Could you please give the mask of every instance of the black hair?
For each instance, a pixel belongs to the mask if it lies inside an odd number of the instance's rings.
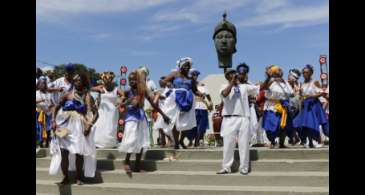
[[[304,70],[305,69],[309,69],[309,70],[313,75],[314,70],[312,65],[308,64],[302,69],[302,73]]]
[[[39,68],[36,68],[36,78],[38,78],[43,75],[43,71]]]
[[[249,73],[249,69],[250,70],[248,65],[244,62],[240,64],[236,67],[236,71],[239,72],[241,71],[239,71],[241,67],[243,67],[247,70],[246,73]]]
[[[80,80],[84,88],[89,89],[91,84],[91,82],[89,76],[86,72],[82,71],[77,74],[80,76]]]

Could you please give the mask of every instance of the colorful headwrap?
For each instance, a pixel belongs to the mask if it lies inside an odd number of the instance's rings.
[[[140,67],[139,65],[139,69],[145,72],[148,77],[149,74],[149,69],[145,66],[147,65],[141,65]]]
[[[280,67],[276,65],[272,65],[268,70],[268,74],[271,76],[276,74],[276,75],[280,73]]]
[[[181,59],[177,60],[176,64],[177,62],[177,68],[179,68],[180,69],[182,65],[186,63],[187,62],[189,62],[192,67],[193,62],[192,59],[193,58],[187,57],[182,57],[184,58],[179,58]]]
[[[100,77],[103,82],[105,83],[107,81],[113,80],[115,76],[115,75],[114,73],[110,71],[106,71],[106,72],[101,73]]]
[[[198,69],[191,68],[193,69],[190,69],[189,73],[191,77],[193,74],[194,74],[198,76],[200,75],[200,71],[196,70]]]

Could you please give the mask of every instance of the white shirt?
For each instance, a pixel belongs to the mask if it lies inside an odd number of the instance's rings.
[[[42,102],[36,104],[36,107],[43,110],[47,110],[53,103],[52,97],[50,93],[44,93],[39,90],[37,90],[36,93],[36,101],[42,100],[46,100]]]
[[[209,95],[209,92],[206,86],[205,85],[201,85],[201,84],[197,86],[198,91],[199,91],[205,95]],[[205,103],[204,103],[200,101],[196,101],[195,108],[196,109],[206,110],[208,109]],[[204,100],[207,101],[207,99]]]
[[[53,84],[48,84],[51,85],[55,88],[63,88],[63,92],[54,92],[53,95],[53,100],[55,103],[59,103],[61,97],[67,93],[67,92],[71,90],[72,86],[72,84],[70,83],[67,84],[65,81],[65,77],[61,77],[51,83]]]
[[[147,79],[146,85],[147,89],[148,89],[152,92],[156,91],[157,89],[157,88],[153,80],[149,79]],[[145,110],[152,109],[152,107],[148,100],[145,99],[144,104],[144,108]]]
[[[264,110],[270,110],[276,112],[276,110],[274,107],[276,103],[275,99],[276,100],[288,100],[288,96],[290,97],[294,92],[292,88],[288,82],[283,83],[281,82],[273,82],[269,88],[268,90],[265,90],[265,94],[266,100],[264,104]]]
[[[225,84],[221,87],[220,91],[220,95],[222,99],[224,104],[223,108],[222,113],[223,116],[228,115],[237,115],[245,117],[250,117],[250,111],[248,97],[250,95],[254,96],[258,95],[259,91],[259,87],[254,85],[246,84],[240,84],[236,86],[233,86],[228,96],[227,97],[223,97],[222,92],[228,85],[229,84]],[[240,93],[236,93],[234,88],[238,86]]]
[[[318,94],[316,93],[322,92],[322,89],[318,87],[314,84],[315,81],[313,80],[307,83],[303,83],[301,87],[302,91],[302,93],[304,96],[313,95]]]

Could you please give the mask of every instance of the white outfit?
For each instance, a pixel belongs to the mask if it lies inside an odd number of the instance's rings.
[[[117,136],[116,138],[117,133],[119,114],[118,109],[116,106],[118,100],[117,87],[109,93],[105,88],[103,88],[104,92],[100,96],[101,99],[98,111],[99,115],[98,119],[93,127],[94,131],[95,131],[95,135],[94,139],[96,147],[103,148],[112,148],[117,146]]]
[[[82,115],[75,111],[63,111],[62,108],[58,112],[55,120],[58,128],[66,128],[70,131],[66,136],[62,138],[56,137],[52,139],[50,149],[52,157],[49,173],[52,174],[57,174],[61,162],[60,157],[61,153],[59,149],[65,149],[69,151],[69,170],[75,170],[75,154],[79,154],[84,156],[84,175],[87,177],[94,177],[96,168],[96,153],[94,141],[94,133],[93,129],[88,136],[84,136],[84,124]]]
[[[122,141],[118,149],[120,151],[118,152],[131,153],[140,153],[142,148],[144,153],[150,146],[149,135],[149,130],[145,116],[143,120],[134,120],[126,121],[125,124],[124,131],[124,135],[122,139]]]
[[[252,137],[250,143],[252,144],[250,145],[259,144],[264,144],[269,143],[269,140],[267,138],[265,129],[262,128],[263,117],[261,116],[258,121],[256,128],[256,130]]]
[[[147,89],[151,92],[154,92],[157,88],[153,80],[148,79],[146,83],[146,85]],[[152,107],[148,100],[146,99],[145,98],[144,105],[144,110],[148,110],[153,108]],[[151,121],[151,119],[148,115],[146,120]]]
[[[314,95],[320,92],[322,92],[322,89],[316,86],[315,86],[314,82],[315,82],[313,79],[312,81],[305,83],[304,83],[301,85],[302,93],[303,96]]]
[[[199,91],[203,94],[208,95],[210,94],[209,91],[206,86],[199,84],[197,87],[198,91]],[[201,102],[202,101],[197,101],[195,105],[195,109],[206,110],[208,109],[205,103]]]
[[[276,102],[276,100],[288,100],[288,96],[289,98],[294,92],[292,88],[288,82],[283,83],[279,82],[273,82],[270,86],[268,90],[265,90],[265,96],[266,100],[264,104],[264,110],[267,111],[271,111],[276,112],[275,106]]]
[[[221,129],[221,135],[223,138],[224,145],[223,146],[223,157],[222,168],[230,172],[232,164],[234,160],[234,150],[237,137],[238,139],[239,152],[240,160],[240,165],[239,169],[244,172],[248,172],[249,164],[249,142],[251,137],[250,118],[251,115],[249,105],[248,99],[248,95],[256,96],[259,92],[259,87],[253,85],[245,84],[241,84],[237,86],[232,87],[231,91],[227,97],[223,97],[222,92],[228,84],[221,87],[220,93],[224,104],[222,112],[223,117]],[[235,88],[239,88],[239,93],[235,92]]]
[[[169,96],[165,99],[163,104],[160,109],[171,119],[171,123],[169,124],[165,123],[161,114],[159,113],[156,121],[153,126],[153,129],[163,129],[166,134],[170,135],[173,128],[175,125],[177,131],[183,131],[190,130],[196,126],[195,105],[195,101],[193,97],[193,104],[191,109],[187,112],[182,112],[178,106],[175,101],[176,96],[175,95],[175,91],[178,90],[187,90],[182,88],[177,88],[179,89],[171,89],[172,91]]]
[[[52,94],[48,93],[44,93],[39,90],[37,90],[36,93],[36,101],[42,100],[46,100],[42,102],[36,104],[36,107],[42,110],[46,110],[48,109],[50,105],[54,104],[52,98]]]
[[[55,103],[59,103],[61,97],[67,93],[67,92],[71,90],[72,86],[72,84],[70,83],[66,83],[65,81],[65,77],[62,77],[52,82],[53,87],[56,88],[63,88],[63,91],[61,92],[54,92],[53,95],[54,101]]]

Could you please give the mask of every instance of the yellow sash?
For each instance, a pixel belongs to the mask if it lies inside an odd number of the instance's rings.
[[[45,112],[41,110],[39,113],[38,120],[39,124],[40,123],[42,127],[42,139],[45,141],[47,139],[46,124],[46,116]]]
[[[277,112],[281,114],[281,119],[280,126],[282,129],[285,128],[287,119],[287,112],[286,110],[282,105],[279,100],[276,100],[274,107]]]

